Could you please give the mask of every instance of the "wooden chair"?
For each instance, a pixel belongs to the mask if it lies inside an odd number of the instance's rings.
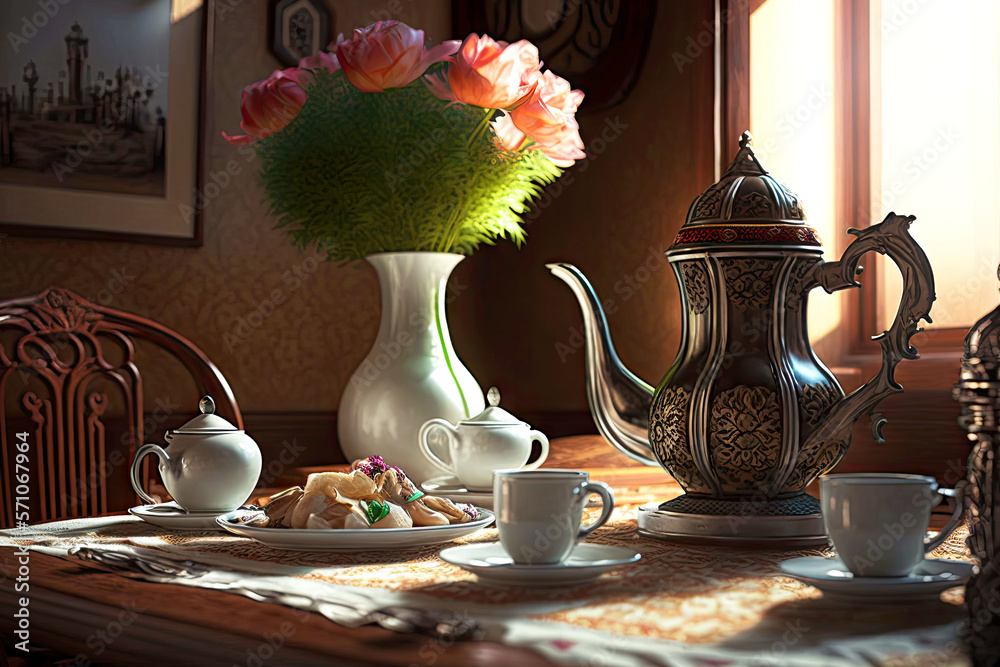
[[[222,374],[198,347],[179,334],[146,318],[94,304],[65,289],[51,287],[37,295],[0,302],[0,490],[0,528],[16,525],[27,507],[29,522],[98,514],[125,509],[138,503],[128,477],[135,448],[146,441],[142,375],[136,363],[135,339],[148,341],[181,363],[194,380],[199,393],[182,403],[172,422],[194,415],[199,396],[209,393],[215,400],[218,413],[242,429],[242,417],[231,389]],[[113,404],[122,415],[105,414]],[[144,462],[144,477],[148,479],[151,467]]]

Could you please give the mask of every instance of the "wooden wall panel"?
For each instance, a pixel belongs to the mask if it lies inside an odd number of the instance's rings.
[[[645,380],[655,383],[672,363],[680,340],[680,302],[676,282],[663,254],[671,244],[692,200],[714,181],[714,2],[659,2],[650,47],[641,76],[628,98],[612,110],[578,117],[589,158],[573,167],[541,197],[537,212],[528,215],[528,243],[520,249],[507,242],[484,248],[457,267],[452,288],[460,290],[448,314],[458,353],[483,386],[499,385],[506,408],[515,413],[586,411],[580,310],[569,288],[546,270],[545,262],[564,261],[575,264],[588,276],[601,298],[611,303],[607,318],[622,361]]]

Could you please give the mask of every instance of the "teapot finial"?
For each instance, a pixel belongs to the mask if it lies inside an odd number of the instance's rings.
[[[496,386],[492,386],[488,391],[487,396],[488,402],[491,407],[497,407],[500,402],[500,394],[499,390]]]
[[[214,414],[215,410],[215,403],[212,397],[206,394],[199,402],[199,410],[201,414]]]
[[[752,134],[748,130],[743,132],[738,141],[739,147],[737,154],[725,172],[724,177],[729,177],[741,175],[746,176],[761,176],[769,174],[757,157],[754,151]]]

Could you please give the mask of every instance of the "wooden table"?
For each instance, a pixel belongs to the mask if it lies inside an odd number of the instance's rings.
[[[32,643],[71,656],[85,650],[89,660],[128,664],[149,664],[149,654],[162,656],[164,664],[235,664],[262,667],[269,664],[422,665],[517,665],[524,667],[551,663],[530,650],[508,646],[491,639],[445,646],[439,639],[397,633],[369,626],[349,630],[318,615],[238,597],[226,592],[180,586],[149,583],[95,570],[64,559],[31,552],[30,601]],[[597,436],[581,436],[554,441],[548,466],[588,469],[592,478],[611,483],[620,502],[666,500],[682,492],[675,482],[659,469],[644,467],[613,450]],[[14,605],[11,581],[17,574],[17,560],[12,549],[0,550],[0,575],[8,581],[0,581],[0,626],[5,646],[15,665],[22,654],[11,652],[11,622]],[[177,654],[178,637],[205,647],[186,660]],[[303,469],[279,480],[281,485],[301,483],[310,470]],[[271,661],[272,645],[280,642],[281,652]]]
[[[437,639],[397,633],[373,626],[351,629],[337,625],[316,614],[308,614],[282,606],[237,598],[226,592],[143,582],[88,568],[54,556],[31,553],[32,642],[70,656],[85,649],[92,660],[101,639],[94,634],[117,622],[125,604],[144,609],[114,643],[106,643],[102,659],[141,665],[150,643],[161,633],[181,633],[186,637],[197,637],[214,646],[221,664],[255,665],[250,652],[265,645],[264,636],[282,635],[282,628],[295,630],[283,638],[280,664],[306,664],[317,659],[321,664],[428,665],[516,664],[522,667],[553,664],[529,650],[507,646],[494,641],[465,642],[446,647]],[[681,489],[661,470],[642,466],[612,449],[598,436],[578,436],[553,441],[550,459],[544,467],[588,469],[593,479],[609,482],[619,498],[634,501],[677,495]],[[12,606],[10,581],[0,581],[0,606],[5,648],[14,660],[20,656],[11,650],[8,606]],[[296,469],[277,480],[275,489],[260,489],[263,495],[304,482],[307,474],[317,469]],[[0,577],[10,580],[16,577],[17,563],[9,549],[1,550]],[[163,636],[163,656],[173,664],[184,664],[170,654],[170,637]],[[61,618],[61,607],[88,621],[72,624]],[[214,654],[206,650],[203,659]]]

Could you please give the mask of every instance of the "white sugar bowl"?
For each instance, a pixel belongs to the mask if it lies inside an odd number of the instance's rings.
[[[491,491],[493,483],[493,471],[499,469],[518,469],[531,470],[539,467],[547,459],[549,444],[546,436],[499,407],[500,393],[496,387],[492,387],[487,394],[489,406],[477,416],[454,425],[446,420],[438,418],[430,420],[421,427],[418,436],[418,443],[423,454],[436,465],[451,473],[470,490]],[[532,444],[538,441],[542,451],[536,460],[529,462]]]

